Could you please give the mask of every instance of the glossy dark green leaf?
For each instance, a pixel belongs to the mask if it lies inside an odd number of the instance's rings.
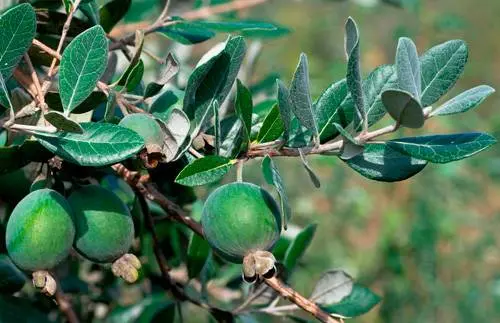
[[[246,142],[250,140],[251,129],[252,123],[252,114],[253,106],[252,95],[248,89],[242,84],[240,80],[237,80],[237,87],[235,107],[235,111],[238,116],[243,124],[244,135]]]
[[[180,68],[179,64],[172,54],[170,52],[166,59],[164,64],[162,64],[162,69],[161,73],[159,77],[156,81],[149,83],[146,88],[144,96],[146,98],[151,97],[159,93],[165,84],[169,82],[178,72]]]
[[[106,36],[101,26],[94,26],[76,37],[71,42],[64,51],[61,59],[60,68],[59,86],[61,99],[64,109],[66,115],[70,113],[92,93],[98,81],[106,68],[107,62],[108,46]]]
[[[440,107],[435,110],[431,112],[430,116],[435,116],[450,115],[465,112],[479,105],[488,97],[496,91],[491,87],[486,85],[482,85],[468,90],[460,94],[441,105]]]
[[[399,122],[403,126],[410,128],[419,128],[423,126],[425,121],[423,110],[417,98],[414,98],[411,93],[396,89],[387,89],[382,94],[382,101],[387,111],[393,119]]]
[[[220,114],[220,106],[217,100],[216,99],[213,103],[212,107],[214,116],[214,143],[215,155],[219,155],[221,143],[221,130],[219,112]]]
[[[459,134],[433,135],[417,137],[401,138],[386,142],[390,147],[396,150],[418,159],[425,160],[434,163],[446,163],[466,158],[474,155],[486,149],[496,143],[496,139],[489,135],[484,133],[457,133]]]
[[[144,64],[142,60],[139,60],[139,62],[133,68],[128,76],[124,85],[126,88],[128,92],[132,92],[140,83],[142,80],[144,73]]]
[[[240,147],[242,146],[243,138],[242,131],[243,133],[243,126],[241,121],[237,116],[232,116],[221,120],[221,140],[220,155],[225,157],[232,158],[236,158],[240,151]]]
[[[309,77],[309,73],[307,57],[303,52],[301,55],[290,86],[290,100],[292,103],[293,112],[302,125],[312,132],[314,136],[318,136],[318,128],[313,104],[311,99]]]
[[[105,112],[104,117],[105,122],[109,122],[114,119],[115,114],[115,110],[117,105],[116,100],[116,94],[114,91],[110,91],[110,92],[107,99]]]
[[[0,18],[0,73],[6,81],[11,76],[13,71],[23,56],[28,50],[31,45],[32,41],[35,36],[36,26],[36,18],[34,8],[30,5],[25,3],[13,7],[2,14]]]
[[[310,298],[313,301],[317,304],[326,306],[338,303],[347,296],[351,294],[353,289],[354,283],[353,278],[343,270],[330,270],[323,274],[316,284]]]
[[[6,147],[0,147],[0,174],[3,174],[11,172],[21,168],[29,163],[33,161],[45,162],[54,155],[48,151],[36,141],[32,140],[25,140],[21,145],[17,145]]]
[[[201,158],[194,161],[183,169],[178,175],[174,182],[187,186],[197,186],[207,184],[221,179],[237,161],[224,157],[218,156],[208,156]]]
[[[354,123],[357,124],[364,122],[366,119],[366,114],[363,89],[362,86],[362,80],[360,68],[360,60],[359,31],[356,23],[350,16],[345,25],[345,50],[348,61],[346,79],[348,88],[354,103],[355,109],[353,116]]]
[[[204,42],[214,37],[216,33],[201,24],[197,22],[185,21],[177,17],[177,21],[174,23],[161,28],[157,32],[173,40],[185,45],[190,45],[199,43]]]
[[[43,146],[64,160],[83,166],[101,166],[113,164],[124,160],[138,153],[144,146],[144,140],[137,134],[133,131],[116,125],[105,123],[82,123],[81,125],[84,130],[84,134],[64,133],[59,133],[52,134],[39,132],[34,135]]]
[[[199,275],[210,253],[210,247],[207,241],[203,238],[196,234],[192,234],[189,243],[187,253],[187,262],[186,264],[188,272],[188,277],[192,279]]]
[[[49,320],[48,313],[44,313],[36,308],[31,301],[23,298],[11,296],[4,295],[0,295],[0,322],[10,323],[21,322],[26,322],[49,323],[54,321]]]
[[[79,134],[83,133],[83,128],[76,122],[68,118],[63,114],[57,111],[50,111],[44,115],[45,119],[51,124],[59,130],[66,132],[75,133],[79,133]]]
[[[257,142],[261,143],[273,141],[279,138],[283,134],[284,128],[284,124],[277,106],[276,104],[269,112],[263,122],[262,126],[259,131],[257,138]]]
[[[285,140],[288,140],[292,125],[292,121],[294,117],[293,114],[293,104],[290,97],[290,92],[286,86],[281,80],[277,79],[276,81],[277,85],[277,89],[278,107],[281,118],[283,122],[283,126],[285,131]]]
[[[276,166],[271,157],[267,156],[262,160],[262,171],[265,179],[268,184],[274,186],[278,192],[280,199],[281,211],[282,217],[283,227],[286,231],[287,226],[292,214],[291,210],[286,193],[283,181],[279,172]]]
[[[415,175],[425,168],[427,162],[422,160],[416,159],[393,149],[384,143],[369,143],[364,145],[364,152],[346,161],[349,166],[363,176],[373,180],[385,182],[393,182],[405,180]]]
[[[200,61],[188,80],[184,101],[184,110],[189,118],[193,121],[194,133],[198,132],[206,121],[212,116],[212,109],[209,109],[215,99],[222,104],[230,91],[236,78],[246,51],[246,46],[242,37],[231,37],[223,44],[218,45],[206,54]]]
[[[113,28],[125,15],[128,11],[133,0],[113,0],[106,3],[99,11],[100,23],[106,33],[109,33]]]
[[[420,102],[421,88],[421,76],[420,63],[416,46],[411,39],[404,37],[399,39],[396,56],[396,66],[398,78],[398,84],[400,89],[409,93]]]
[[[465,42],[461,40],[452,40],[436,46],[435,46],[422,55],[420,59],[422,75],[422,85],[421,104],[425,107],[432,105],[454,85],[462,73],[468,58],[468,48]]]
[[[386,115],[386,109],[382,101],[382,95],[383,91],[392,88],[396,88],[398,85],[398,80],[396,71],[394,66],[390,65],[382,65],[373,70],[363,82],[363,87],[365,96],[366,110],[368,121],[368,125],[371,126],[381,120]]]
[[[14,293],[18,291],[23,287],[27,280],[27,277],[17,268],[6,254],[0,254],[0,293]]]
[[[134,54],[130,60],[127,68],[120,77],[113,85],[114,86],[118,85],[121,86],[125,86],[131,73],[132,73],[141,60],[140,59],[142,52],[144,44],[144,36],[145,36],[143,31],[137,30],[135,34],[135,38],[134,43],[135,43]]]
[[[107,101],[106,95],[102,92],[98,91],[94,91],[81,103],[70,113],[75,114],[82,114],[93,110],[97,108],[101,104]],[[60,96],[58,92],[52,92],[50,91],[46,93],[45,98],[46,103],[49,105],[50,109],[57,111],[62,112],[64,111]]]
[[[325,311],[336,316],[346,318],[359,316],[367,313],[381,301],[381,297],[377,295],[367,288],[358,284],[354,284],[351,293],[339,302],[335,304],[327,305],[319,304],[320,307]]]
[[[172,89],[166,91],[159,96],[153,103],[150,108],[149,112],[159,119],[164,121],[168,120],[169,115],[173,109],[182,109],[183,107],[184,92],[180,90],[176,89]]]
[[[316,224],[310,224],[301,231],[295,238],[290,245],[286,252],[283,263],[285,267],[290,273],[295,268],[299,260],[304,254],[306,250],[309,246],[314,236],[317,226]]]
[[[288,34],[291,31],[287,28],[274,23],[248,20],[239,20],[235,21],[197,21],[197,23],[206,28],[217,32],[238,33],[248,38],[269,38],[280,37]]]
[[[97,3],[92,0],[93,1],[88,1],[85,3],[81,3],[79,6],[79,10],[83,13],[85,17],[87,17],[88,21],[95,25],[99,24],[100,17],[99,12],[99,7]],[[81,1],[84,2],[86,1]]]
[[[347,85],[346,79],[343,79],[333,84],[324,91],[315,103],[319,132],[321,142],[327,141],[335,136],[337,132],[333,124],[336,123],[343,125],[347,125],[352,120],[352,116],[346,115],[346,111],[341,107],[350,97]]]
[[[163,322],[174,322],[175,314],[175,303],[166,297],[166,293],[157,293],[148,296],[142,299],[138,302],[132,305],[123,307],[121,306],[117,307],[110,312],[105,322],[108,323],[140,323]]]

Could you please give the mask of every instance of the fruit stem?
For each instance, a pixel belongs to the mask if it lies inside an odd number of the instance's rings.
[[[243,182],[243,172],[245,160],[238,160],[236,168],[236,178],[238,182]]]

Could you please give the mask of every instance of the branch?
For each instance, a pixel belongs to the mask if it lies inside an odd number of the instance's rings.
[[[279,293],[283,298],[287,299],[301,308],[305,311],[311,314],[316,317],[320,321],[326,323],[338,323],[342,322],[338,320],[322,310],[320,307],[313,302],[309,300],[291,288],[285,285],[277,278],[273,277],[264,281],[265,283]]]
[[[57,304],[60,310],[66,317],[69,323],[79,323],[79,320],[70,302],[60,288],[58,288],[55,295],[54,296]]]

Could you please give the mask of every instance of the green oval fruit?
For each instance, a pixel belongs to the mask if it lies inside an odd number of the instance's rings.
[[[76,234],[74,246],[77,251],[86,258],[95,262],[108,263],[117,259],[127,252],[130,248],[134,235],[134,228],[132,219],[128,207],[112,192],[98,185],[88,185],[75,190],[68,199],[70,205],[74,212]]]
[[[9,256],[16,265],[23,269],[33,271],[50,269],[58,264],[68,256],[75,236],[75,229],[71,214],[71,209],[67,202],[62,195],[53,190],[47,189],[40,189],[29,194],[18,203],[12,212],[7,224],[6,233],[6,245]]]
[[[244,256],[253,251],[271,249],[279,238],[281,230],[281,217],[279,209],[275,201],[269,193],[256,185],[249,183],[236,182],[224,185],[215,190],[208,198],[203,208],[201,223],[205,237],[210,245],[220,256],[229,261],[240,264]]]
[[[144,139],[146,146],[151,145],[157,145],[160,149],[163,145],[164,135],[163,131],[157,121],[156,121],[150,116],[146,114],[142,113],[134,113],[126,116],[120,121],[119,126],[127,128],[134,131],[140,135]]]

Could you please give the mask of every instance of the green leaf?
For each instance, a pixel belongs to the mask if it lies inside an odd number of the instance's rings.
[[[66,14],[69,14],[70,13],[73,6],[73,1],[71,0],[62,0],[63,4]]]
[[[438,135],[433,135],[417,137],[402,138],[389,141],[387,143],[390,147],[396,150],[418,159],[425,160],[434,163],[446,163],[463,159],[474,155],[482,151],[496,143],[496,139],[489,135],[484,133],[458,133],[460,134]]]
[[[420,63],[416,46],[411,39],[404,37],[399,39],[396,56],[396,65],[399,88],[411,94],[415,98],[420,102],[421,88],[421,76]]]
[[[18,64],[23,55],[28,51],[35,36],[36,28],[36,17],[35,12],[32,6],[26,3],[15,6],[3,13],[0,19],[0,72],[4,79],[5,80],[9,79],[14,69]]]
[[[99,18],[100,20],[99,11],[99,6],[92,0],[85,3],[81,3],[79,6],[79,10],[87,17],[88,21],[95,25],[99,24]]]
[[[299,152],[302,163],[308,174],[313,184],[316,188],[320,188],[321,185],[319,177],[317,176],[312,168],[307,161],[306,156],[303,154],[302,149],[298,148]]]
[[[149,112],[159,119],[164,121],[168,120],[170,113],[173,109],[182,109],[183,105],[184,92],[180,90],[176,89],[172,89],[166,91],[159,96],[153,103],[150,108]]]
[[[320,305],[326,306],[338,303],[347,296],[352,293],[354,284],[352,277],[343,270],[330,270],[323,274],[315,286],[310,298],[310,300]]]
[[[126,80],[126,81],[124,85],[126,88],[128,92],[132,92],[140,83],[142,80],[144,73],[144,64],[142,60],[139,60],[139,61],[132,69]]]
[[[344,139],[341,152],[340,158],[344,160],[350,159],[362,153],[364,148],[358,142],[351,134],[340,125],[335,123],[334,126]]]
[[[283,124],[285,131],[285,141],[288,140],[289,135],[292,127],[293,113],[293,104],[290,98],[290,92],[286,86],[281,80],[277,79],[276,81],[277,85],[277,89],[278,107],[281,118],[283,120]]]
[[[319,132],[321,142],[325,142],[333,138],[338,133],[334,126],[334,123],[345,125],[349,124],[352,119],[352,115],[346,113],[346,111],[342,107],[350,97],[346,79],[342,79],[332,85],[324,91],[315,103]]]
[[[159,93],[165,84],[169,82],[178,72],[180,68],[179,64],[172,54],[170,52],[166,59],[164,64],[162,64],[162,71],[159,78],[155,81],[148,84],[145,91],[144,98],[148,98],[153,96]]]
[[[182,149],[183,145],[188,138],[190,129],[190,124],[189,120],[183,111],[179,109],[173,109],[165,123],[161,122],[160,123],[165,134],[164,144],[163,149],[163,153],[166,157],[166,162],[174,161],[179,155],[179,153]]]
[[[203,238],[198,235],[193,233],[190,238],[187,253],[187,263],[188,277],[191,279],[197,277],[200,273],[203,267],[206,262],[211,250],[209,245],[207,241]]]
[[[462,73],[468,58],[468,48],[465,42],[461,40],[451,40],[432,48],[422,55],[420,59],[422,75],[422,85],[421,104],[425,107],[432,105],[454,85]]]
[[[104,116],[104,120],[107,122],[109,122],[114,119],[116,106],[117,105],[116,100],[116,92],[112,91],[110,91],[110,92],[107,99],[106,107]]]
[[[189,118],[194,122],[194,129],[193,133],[196,134],[203,125],[212,115],[211,105],[215,99],[222,104],[229,93],[235,80],[241,65],[246,49],[245,43],[242,37],[237,37],[229,37],[225,44],[220,44],[207,53],[200,61],[188,80],[184,101],[184,110]]]
[[[15,119],[15,112],[16,112],[12,103],[9,92],[5,83],[5,81],[3,77],[0,72],[0,103],[4,106],[9,109],[9,115],[10,119]]]
[[[162,322],[174,322],[175,318],[175,303],[167,298],[164,293],[155,293],[144,298],[133,305],[123,307],[121,306],[117,307],[110,312],[105,322],[108,323],[139,323]]]
[[[11,294],[19,291],[23,287],[27,280],[27,278],[13,263],[8,256],[4,254],[0,254],[0,293],[7,293]]]
[[[76,37],[71,42],[64,51],[61,59],[60,68],[59,86],[61,99],[64,109],[65,115],[68,115],[92,93],[98,81],[106,69],[107,61],[108,46],[106,36],[101,26],[94,26]]]
[[[120,77],[112,86],[117,86],[115,85],[124,86],[127,84],[129,77],[136,67],[141,61],[140,58],[142,53],[144,42],[144,32],[138,29],[135,34],[135,49],[133,57],[130,60],[128,67]]]
[[[120,162],[138,153],[144,146],[144,140],[137,134],[133,131],[116,125],[105,123],[82,123],[81,125],[84,130],[84,134],[64,133],[54,133],[54,134],[38,132],[34,135],[43,146],[63,159],[69,162],[84,166],[95,166],[93,167],[108,165]]]
[[[318,304],[323,310],[333,315],[345,318],[354,317],[362,315],[368,312],[381,301],[381,297],[377,295],[367,288],[358,284],[354,284],[352,288],[352,292],[338,303],[329,305]]]
[[[427,162],[422,160],[416,159],[393,149],[384,143],[369,143],[364,145],[364,152],[346,161],[349,166],[363,176],[373,180],[385,182],[393,182],[405,180],[415,175],[425,168]]]
[[[382,101],[387,111],[391,116],[395,120],[403,126],[410,128],[419,128],[424,125],[425,119],[422,107],[417,98],[414,98],[411,93],[396,89],[387,89],[382,94]]]
[[[44,115],[45,119],[51,124],[59,130],[72,133],[77,133],[82,134],[84,131],[82,127],[76,122],[68,118],[60,112],[56,111],[50,111]]]
[[[290,99],[292,103],[292,108],[295,115],[302,125],[312,132],[314,136],[318,137],[318,128],[315,116],[314,108],[311,99],[309,79],[309,73],[307,57],[304,53],[301,53],[300,58],[291,83],[290,90]]]
[[[345,49],[348,60],[347,73],[346,78],[349,91],[354,102],[355,110],[353,114],[353,119],[356,124],[362,123],[366,118],[366,115],[364,97],[360,67],[359,31],[356,23],[350,16],[345,25]]]
[[[81,103],[70,113],[75,114],[82,114],[93,110],[97,108],[101,104],[107,101],[106,95],[102,92],[98,91],[94,91]],[[46,93],[45,98],[46,103],[49,105],[50,109],[61,112],[65,111],[64,110],[60,97],[58,92],[50,92],[50,91]]]
[[[237,161],[224,157],[218,156],[207,156],[196,160],[184,168],[178,175],[175,180],[176,183],[188,186],[197,186],[207,184],[221,179]]]
[[[214,141],[215,155],[219,155],[221,143],[221,133],[219,116],[220,106],[217,100],[216,99],[213,103],[214,124],[214,132],[215,136],[214,137]]]
[[[173,40],[185,45],[190,45],[199,43],[204,42],[212,38],[217,34],[203,25],[196,22],[185,21],[178,17],[175,17],[176,20],[175,23],[168,25],[157,30],[161,34]]]
[[[267,156],[262,160],[262,171],[265,179],[268,184],[274,186],[278,192],[280,199],[281,210],[283,227],[286,231],[291,215],[291,210],[286,193],[283,181],[279,172],[276,166],[271,157]]]
[[[277,104],[276,106],[275,104],[264,120],[262,125],[257,136],[257,143],[269,142],[277,139],[283,134],[284,128],[283,120],[281,119]]]
[[[278,24],[259,21],[245,20],[240,20],[236,21],[197,21],[198,24],[213,31],[231,33],[239,33],[248,38],[269,38],[280,37],[288,34],[290,30]]]
[[[21,168],[33,161],[41,162],[45,162],[53,156],[53,154],[49,152],[38,142],[34,140],[26,140],[20,145],[11,146],[7,147],[0,147],[0,174],[3,174],[11,172]]]
[[[486,85],[482,85],[468,90],[460,94],[441,105],[439,108],[431,112],[430,116],[435,116],[450,115],[465,112],[479,105],[488,97],[496,91],[491,87]]]
[[[239,153],[242,146],[243,138],[242,131],[243,133],[243,128],[241,120],[236,116],[231,116],[222,120],[221,121],[221,138],[220,155],[225,157],[232,158],[236,158]]]
[[[243,85],[239,79],[237,81],[237,87],[235,107],[235,111],[238,116],[243,124],[243,127],[245,139],[244,140],[248,142],[250,139],[251,130],[252,122],[252,112],[253,108],[252,95],[248,89]]]
[[[113,28],[125,15],[128,11],[133,0],[113,0],[106,3],[99,11],[100,23],[105,32],[109,33]]]
[[[316,224],[310,224],[305,228],[297,235],[288,248],[285,254],[283,264],[288,271],[289,272],[293,271],[297,264],[299,260],[304,254],[306,250],[309,246],[314,236],[317,226]]]

